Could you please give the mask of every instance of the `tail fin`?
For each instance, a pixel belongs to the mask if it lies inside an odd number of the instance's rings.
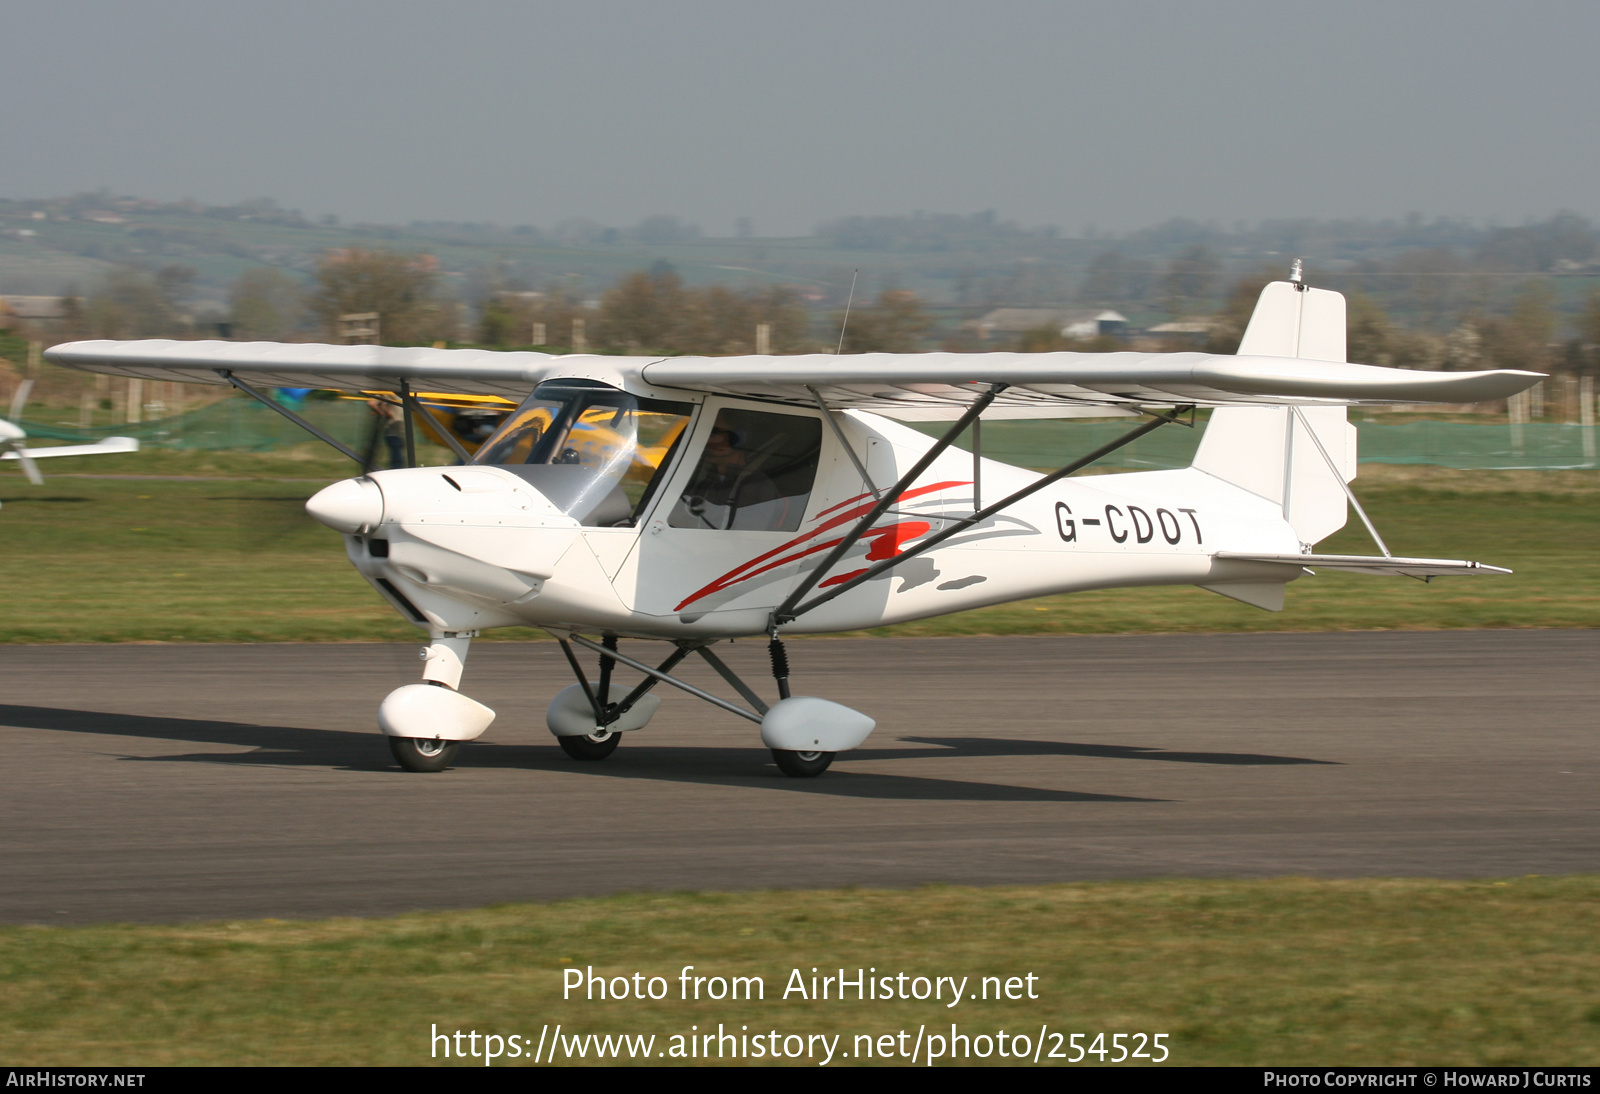
[[[1287,407],[1214,409],[1192,465],[1280,505],[1302,544],[1313,545],[1344,526],[1348,516],[1345,492],[1305,426],[1310,427],[1346,483],[1355,477],[1357,464],[1355,428],[1347,422],[1345,407],[1302,407],[1303,422]],[[1342,362],[1346,360],[1345,300],[1341,294],[1288,282],[1272,282],[1263,289],[1238,350],[1239,355],[1289,357]]]

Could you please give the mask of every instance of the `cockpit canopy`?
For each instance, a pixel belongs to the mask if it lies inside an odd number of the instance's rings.
[[[474,456],[472,464],[498,466],[519,475],[565,513],[590,527],[628,527],[634,524],[659,486],[676,447],[682,443],[694,405],[637,397],[594,380],[558,379],[541,383]]]

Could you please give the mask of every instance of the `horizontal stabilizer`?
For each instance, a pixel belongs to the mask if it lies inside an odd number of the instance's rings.
[[[1472,561],[1391,557],[1312,554],[1260,554],[1233,552],[1218,552],[1212,557],[1229,560],[1274,563],[1342,571],[1426,578],[1440,576],[1510,574],[1511,570]]]

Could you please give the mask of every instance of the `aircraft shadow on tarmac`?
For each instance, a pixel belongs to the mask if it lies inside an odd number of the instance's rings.
[[[555,747],[477,742],[462,754],[462,768],[516,768],[592,777],[651,780],[753,788],[868,799],[1049,802],[1158,802],[1166,799],[1099,794],[990,783],[835,769],[819,780],[797,780],[780,776],[769,764],[765,748],[626,746],[604,763],[581,763],[563,756]],[[233,746],[252,751],[126,758],[142,762],[180,762],[243,765],[330,767],[350,770],[400,772],[390,764],[374,733],[289,727],[0,704],[0,724],[28,728]],[[1154,748],[969,737],[908,737],[901,740],[934,746],[926,749],[863,749],[852,752],[841,764],[872,760],[941,759],[1005,756],[1074,756],[1233,765],[1325,764],[1329,761],[1265,755],[1166,751]]]
[[[1338,762],[1267,754],[1171,751],[1150,747],[1090,744],[1001,738],[955,737],[901,737],[902,741],[937,746],[926,750],[884,750],[858,749],[850,755],[857,759],[874,759],[964,756],[1072,756],[1245,766],[1303,765],[1324,765],[1341,766]]]

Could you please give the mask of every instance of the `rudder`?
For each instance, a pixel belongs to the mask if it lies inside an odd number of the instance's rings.
[[[1356,436],[1344,407],[1307,406],[1297,416],[1287,407],[1222,407],[1213,411],[1192,466],[1277,504],[1303,544],[1313,545],[1344,526],[1348,516],[1346,494],[1306,428],[1310,427],[1347,483],[1356,475]],[[1238,350],[1239,356],[1266,356],[1342,362],[1346,360],[1345,300],[1341,294],[1288,282],[1272,282],[1263,289]]]

